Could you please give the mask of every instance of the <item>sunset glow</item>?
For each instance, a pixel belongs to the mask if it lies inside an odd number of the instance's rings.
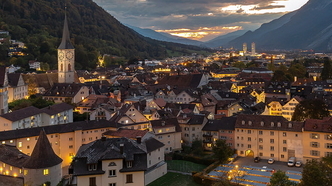
[[[155,30],[158,32],[163,32],[168,33],[174,36],[182,37],[190,39],[199,40],[207,36],[215,35],[215,36],[228,33],[233,32],[237,30],[241,30],[243,28],[240,26],[224,26],[222,27],[201,27],[197,29],[193,29],[183,28],[168,30]]]

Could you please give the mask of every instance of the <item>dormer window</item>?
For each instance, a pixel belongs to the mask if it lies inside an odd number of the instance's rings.
[[[292,128],[292,123],[289,123],[288,126],[288,128]]]
[[[245,123],[244,119],[243,121],[242,119],[242,125],[246,124]]]
[[[271,127],[274,127],[274,122],[271,122]]]
[[[128,161],[126,162],[127,168],[131,168],[133,164],[133,161]]]
[[[248,121],[248,123],[251,127],[252,124],[252,121]]]
[[[116,163],[114,162],[110,162],[108,166],[116,166]]]
[[[279,121],[277,124],[278,127],[281,127],[281,123]]]
[[[90,164],[89,163],[88,168],[89,171],[93,171],[97,170],[97,164]]]
[[[264,122],[262,121],[260,122],[261,126],[264,126]]]

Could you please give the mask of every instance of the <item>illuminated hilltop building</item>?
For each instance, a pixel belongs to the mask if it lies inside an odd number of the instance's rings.
[[[243,53],[246,54],[247,52],[247,43],[243,43]]]
[[[256,54],[255,47],[255,43],[253,41],[251,44],[251,51],[252,55],[255,55]]]

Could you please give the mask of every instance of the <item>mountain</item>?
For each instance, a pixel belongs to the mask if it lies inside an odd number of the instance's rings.
[[[212,48],[216,48],[224,45],[236,38],[237,38],[247,32],[247,30],[240,30],[233,32],[223,35],[217,37],[211,40],[205,42],[205,45]]]
[[[242,36],[235,39],[229,42],[228,45],[231,46],[241,47],[244,42],[250,43],[255,41],[257,49],[284,49],[288,50],[293,49],[313,49],[317,51],[332,51],[332,0],[309,0],[308,3],[296,11],[287,14],[278,19],[271,21],[270,23],[264,24],[258,29],[253,32],[248,32]]]
[[[204,42],[198,41],[193,40],[180,37],[174,36],[170,34],[161,32],[157,32],[151,29],[144,29],[137,27],[129,25],[125,25],[128,27],[132,29],[141,35],[142,35],[149,38],[162,41],[170,42],[179,43],[187,45],[202,46],[204,46]]]
[[[56,50],[59,45],[62,34],[62,30],[66,5],[66,10],[71,38],[76,50],[76,64],[86,68],[95,68],[99,53],[104,54],[110,54],[130,58],[154,58],[159,59],[176,54],[190,54],[194,52],[198,52],[203,49],[198,47],[166,42],[157,41],[140,35],[131,29],[123,25],[103,9],[91,0],[72,0],[66,3],[62,0],[26,0],[22,1],[12,0],[1,1],[0,16],[0,29],[9,31],[12,39],[23,41],[29,48],[25,51],[29,54],[24,58],[25,60],[36,59],[47,63],[52,67],[56,66],[57,60],[57,54]]]

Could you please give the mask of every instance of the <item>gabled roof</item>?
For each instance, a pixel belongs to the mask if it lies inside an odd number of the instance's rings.
[[[24,108],[8,113],[1,115],[0,117],[4,118],[13,122],[16,121],[29,117],[36,115],[41,113],[41,109],[39,109],[33,106],[29,106],[29,107]]]
[[[332,133],[332,117],[326,117],[322,119],[307,119],[304,123],[304,131],[320,132],[331,133]]]
[[[122,137],[134,139],[139,136],[142,137],[144,136],[149,132],[144,130],[140,130],[126,129],[120,128],[116,131],[110,131],[112,130],[107,131],[104,133],[103,134],[103,135],[108,136],[118,137]]]
[[[95,164],[100,162],[104,160],[121,159],[125,161],[133,161],[132,167],[128,167],[124,166],[119,172],[134,171],[143,171],[147,170],[147,153],[148,153],[161,147],[165,145],[153,138],[148,139],[140,143],[134,140],[127,138],[103,138],[82,146],[81,146],[76,155],[75,160],[73,164],[74,171],[74,175],[80,175],[93,174],[93,172],[87,170],[86,166],[80,166],[83,164],[87,165],[90,164]],[[123,147],[120,146],[123,145]]]
[[[45,113],[49,115],[53,115],[64,111],[69,110],[74,108],[75,107],[66,103],[60,103],[58,104],[53,105],[43,108],[44,109],[40,109],[42,113]]]
[[[0,69],[0,87],[3,87],[5,82],[7,72],[6,71],[6,67],[1,66]]]
[[[203,74],[190,74],[186,75],[170,76],[166,76],[161,79],[158,80],[158,84],[165,84],[173,86],[189,88],[197,88],[202,78]]]
[[[236,117],[222,117],[221,119],[217,120],[209,120],[206,125],[202,128],[202,131],[211,131],[228,130],[235,130]]]
[[[3,144],[1,145],[0,146],[0,161],[4,163],[8,164],[15,167],[22,167],[23,163],[30,157],[28,155],[24,154],[18,150],[16,146],[12,146]]]
[[[168,118],[170,119],[156,120],[151,120],[150,122],[153,129],[166,128],[171,127],[175,127],[175,131],[177,132],[181,132],[181,128],[179,124],[177,119],[175,118]]]
[[[236,121],[235,128],[259,129],[266,130],[280,130],[298,132],[302,132],[303,122],[299,122],[289,121],[283,117],[281,116],[260,115],[246,115],[242,114],[244,115],[238,115]]]
[[[19,73],[10,73],[6,76],[8,76],[8,84],[12,87],[17,87],[18,85],[19,80],[21,76],[21,74]]]
[[[70,83],[54,83],[52,87],[48,91],[47,90],[43,96],[49,96],[66,97],[74,97],[81,89],[81,88],[85,86],[84,84]]]
[[[31,155],[24,164],[23,166],[24,168],[33,169],[39,169],[51,167],[58,165],[62,162],[62,159],[55,154],[48,139],[44,130],[41,130],[40,134],[38,138],[37,142]]]

